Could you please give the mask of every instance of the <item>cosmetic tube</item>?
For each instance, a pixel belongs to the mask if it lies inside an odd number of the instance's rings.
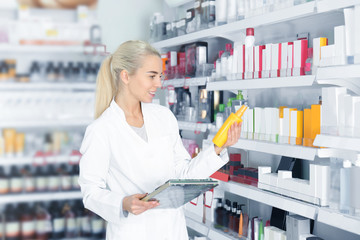
[[[7,157],[12,157],[14,153],[15,147],[16,130],[14,129],[4,129],[3,132],[3,134],[5,142],[5,152]]]

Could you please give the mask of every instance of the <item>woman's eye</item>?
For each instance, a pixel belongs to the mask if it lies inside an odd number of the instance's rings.
[[[154,75],[149,77],[153,78],[151,79],[153,79],[157,76]]]

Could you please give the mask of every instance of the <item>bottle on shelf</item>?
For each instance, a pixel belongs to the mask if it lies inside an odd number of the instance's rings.
[[[76,222],[76,218],[75,214],[72,209],[71,205],[67,202],[66,204],[65,202],[63,209],[63,213],[65,217],[66,228],[65,235],[66,238],[72,238],[76,237],[77,228]]]
[[[51,220],[49,214],[45,208],[43,203],[39,202],[38,201],[35,205],[36,217],[36,228],[35,226],[36,232],[36,240],[45,240],[49,239],[50,234],[52,231],[52,225]]]
[[[209,14],[208,21],[208,27],[210,28],[215,26],[216,22],[216,1],[214,0],[207,0],[209,1],[209,5],[208,16]]]
[[[219,104],[219,110],[216,114],[216,128],[219,129],[220,129],[224,122],[224,113],[225,105],[223,104]]]
[[[48,184],[47,186],[48,178],[48,174],[45,168],[45,166],[37,166],[35,172],[35,179],[36,191],[39,192],[43,192],[48,190]]]
[[[218,80],[221,78],[222,74],[221,69],[222,71],[221,58],[221,57],[224,52],[225,51],[219,51],[219,55],[217,60],[216,61],[215,67],[216,69],[216,76]]]
[[[13,193],[21,193],[24,189],[24,184],[22,176],[17,166],[13,166],[11,167],[10,176],[10,192]]]
[[[223,222],[224,217],[226,214],[226,210],[223,206],[222,200],[223,199],[219,198],[217,200],[217,206],[215,210],[214,223],[214,227],[218,229],[222,228],[224,225],[224,220]]]
[[[225,206],[226,212],[224,215],[223,221],[225,230],[225,232],[228,232],[229,230],[229,223],[231,212],[231,201],[227,199],[225,202],[226,202]]]
[[[0,194],[6,194],[8,193],[10,188],[9,177],[6,175],[2,166],[0,166]]]
[[[58,174],[53,165],[48,165],[48,173],[47,180],[48,178],[48,183],[47,187],[48,191],[59,191],[60,189],[60,178]]]
[[[60,174],[61,182],[61,190],[64,191],[68,191],[72,189],[72,176],[71,176],[67,166],[66,164],[61,164],[59,168],[58,169],[58,173]]]
[[[223,25],[227,23],[227,0],[216,0],[216,8],[215,6],[216,14],[216,25],[218,26]]]
[[[237,19],[237,0],[228,0],[227,3],[227,23],[231,23],[236,21]]]
[[[313,63],[313,48],[308,48],[308,57],[305,62],[305,66],[304,71],[305,71],[305,75],[312,75]]]
[[[25,192],[34,192],[36,190],[35,179],[34,175],[32,174],[32,170],[30,166],[28,165],[26,165],[21,171],[24,178],[24,188]]]
[[[29,204],[25,203],[21,203],[23,204],[19,204],[20,215],[21,233],[21,240],[31,240],[35,238],[35,222],[34,213],[32,209],[32,208],[29,207]]]
[[[79,166],[80,165],[76,164],[72,166],[71,175],[72,189],[75,190],[80,190],[80,186],[78,182],[79,176]]]
[[[351,188],[351,194],[350,203],[352,210],[351,210],[354,214],[356,217],[360,217],[360,190],[357,183],[360,181],[360,154],[357,154],[357,159],[355,162],[355,167],[354,165],[351,169],[350,176],[350,183],[352,183]]]
[[[242,236],[243,231],[242,229],[243,221],[242,206],[244,206],[244,204],[238,204],[237,206],[235,219],[234,222],[234,228],[233,226],[234,231],[238,233],[238,236]]]
[[[245,0],[237,0],[236,6],[237,8],[237,20],[241,20],[245,18]]]
[[[20,223],[19,214],[18,210],[15,208],[13,204],[9,204],[11,205],[6,205],[5,210],[5,239],[10,240],[16,240],[20,239],[21,231],[21,227]]]
[[[344,160],[343,162],[343,166],[340,170],[340,210],[342,213],[349,214],[350,212],[350,205],[351,193],[350,188],[352,183],[350,182],[351,168],[352,165],[350,160]]]
[[[229,74],[228,69],[228,59],[230,56],[230,54],[232,46],[229,42],[227,45],[226,43],[226,50],[221,56],[221,77],[227,77],[227,74]],[[231,65],[232,67],[232,64]]]
[[[103,237],[104,231],[104,222],[102,218],[96,214],[94,213],[92,213],[91,220],[90,218],[91,224],[92,238],[99,239],[101,239]]]
[[[62,206],[60,205],[58,201],[54,201],[50,203],[49,213],[50,212],[52,224],[52,229],[51,238],[54,239],[60,239],[65,237],[65,217],[62,210]]]
[[[235,227],[236,223],[235,225],[237,210],[237,202],[233,202],[232,204],[231,213],[229,216],[229,229],[232,231],[236,231]]]

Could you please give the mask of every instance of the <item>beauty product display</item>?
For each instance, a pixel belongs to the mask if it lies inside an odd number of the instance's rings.
[[[0,116],[0,120],[5,122],[10,121],[12,122],[16,120],[25,119],[30,122],[53,120],[80,120],[93,119],[94,115],[94,104],[95,98],[93,92],[61,92],[33,91],[31,92],[2,92],[0,96],[0,102],[2,103],[0,107],[2,113]]]
[[[30,131],[24,132],[20,132],[15,129],[11,128],[4,128],[0,134],[0,142],[2,143],[0,146],[0,157],[9,158],[19,159],[23,157],[48,157],[61,155],[70,156],[74,150],[79,148],[81,144],[83,134],[83,131],[53,131],[49,132],[35,131],[37,132]]]
[[[301,4],[309,1],[310,0],[289,1],[291,0],[279,1],[273,1],[267,0],[261,1],[239,0],[194,0],[191,8],[185,9],[183,7],[179,7],[179,11],[184,11],[185,19],[176,19],[175,22],[179,23],[182,21],[181,25],[183,25],[184,31],[178,32],[172,30],[169,20],[165,20],[164,15],[156,11],[150,19],[150,41],[155,42],[179,36],[196,31],[223,25],[255,16],[264,14]]]
[[[54,201],[47,203],[42,202],[30,203],[10,204],[6,205],[4,212],[3,212],[5,227],[0,229],[0,234],[8,239],[33,239],[37,240],[56,239],[67,239],[79,237],[97,239],[105,238],[105,221],[98,216],[83,207],[81,200],[74,200],[72,201]]]

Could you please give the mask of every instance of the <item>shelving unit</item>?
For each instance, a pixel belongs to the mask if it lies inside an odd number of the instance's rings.
[[[0,52],[5,53],[35,53],[33,52],[42,53],[83,53],[84,51],[84,46],[82,45],[66,45],[62,46],[56,45],[18,45],[4,44],[0,44]]]
[[[237,143],[231,147],[245,150],[261,152],[271,154],[280,155],[284,156],[298,158],[313,161],[315,157],[319,155],[326,156],[326,152],[322,154],[323,149],[314,148],[310,147],[305,147],[298,145],[282,144],[256,140],[239,139]]]
[[[1,83],[0,86],[0,91],[7,90],[19,90],[24,91],[31,90],[29,91],[36,90],[52,90],[57,91],[62,90],[67,91],[82,90],[87,91],[91,90],[95,90],[95,84],[93,83],[67,83],[69,82],[59,83],[56,82],[52,83],[48,82],[40,83],[31,83],[33,82],[25,83],[17,83],[11,82],[13,83]]]
[[[210,91],[217,90],[235,90],[242,89],[240,90],[253,89],[278,88],[287,87],[303,87],[312,86],[316,76],[312,75],[310,76],[289,77],[269,78],[259,79],[243,80],[225,81],[209,82],[205,88]]]
[[[360,138],[356,138],[340,136],[334,136],[330,135],[320,134],[319,136],[318,134],[314,142],[314,145],[321,147],[325,147],[338,149],[354,151],[360,152]]]
[[[69,119],[70,120],[65,119],[63,120],[39,120],[33,121],[35,120],[25,121],[20,121],[4,122],[6,121],[0,122],[0,128],[51,128],[72,127],[83,127],[88,125],[94,120],[92,119],[75,120]]]
[[[16,203],[25,202],[31,202],[42,201],[47,200],[45,201],[60,200],[79,199],[83,198],[80,191],[69,191],[67,192],[56,192],[40,193],[12,194],[8,194],[1,196],[0,197],[0,204]]]
[[[208,81],[209,81],[209,77],[199,77],[195,78],[183,78],[177,79],[165,80],[162,85],[162,87],[172,86],[177,87],[181,87],[200,86],[205,86]]]
[[[56,155],[56,156],[36,157],[18,157],[6,158],[4,157],[0,158],[0,166],[5,166],[24,165],[30,165],[44,163],[58,164],[65,163],[76,163],[80,160],[80,156],[76,155]]]

